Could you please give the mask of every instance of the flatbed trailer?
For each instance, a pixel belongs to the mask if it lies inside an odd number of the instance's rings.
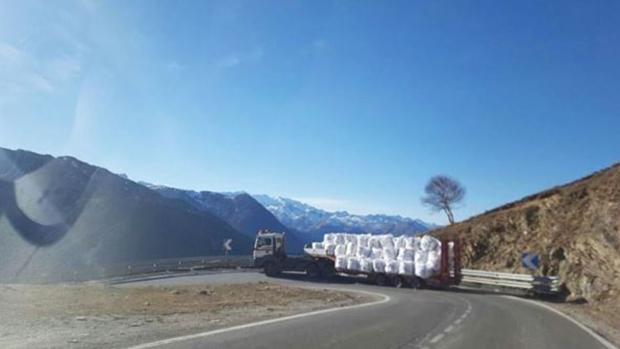
[[[254,251],[254,266],[261,269],[269,276],[274,276],[282,272],[291,271],[304,272],[311,278],[330,278],[337,275],[364,277],[370,282],[381,286],[390,285],[397,287],[409,287],[418,288],[422,287],[443,288],[459,284],[461,280],[461,248],[460,241],[456,239],[441,239],[441,255],[440,270],[430,278],[423,279],[413,275],[409,275],[375,272],[365,272],[356,270],[338,269],[335,266],[336,257],[327,253],[324,249],[315,249],[309,244],[304,247],[304,256],[287,256],[284,250],[284,233],[275,233],[263,231],[257,234]]]

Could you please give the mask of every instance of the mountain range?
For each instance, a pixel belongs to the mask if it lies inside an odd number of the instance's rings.
[[[100,277],[105,266],[143,260],[221,254],[223,239],[232,238],[235,242],[232,253],[249,254],[254,240],[213,214],[197,209],[184,201],[167,198],[148,188],[102,168],[88,164],[71,157],[54,157],[21,150],[0,149],[0,277],[5,280],[32,279],[70,279],[75,272],[87,277]]]
[[[273,197],[266,195],[254,195],[255,199],[259,202],[286,226],[291,227],[299,231],[314,234],[322,234],[335,231],[357,233],[365,232],[374,234],[389,233],[396,235],[420,233],[437,227],[436,225],[424,222],[420,220],[400,216],[375,214],[371,215],[361,215],[351,214],[345,211],[327,212],[296,200],[280,197]]]
[[[243,192],[231,193],[220,193],[208,191],[196,191],[179,189],[160,185],[156,185],[145,182],[140,183],[166,197],[172,199],[180,200],[187,203],[198,210],[212,214],[227,222],[241,233],[253,239],[259,229],[267,229],[274,231],[287,233],[286,240],[286,250],[295,253],[301,253],[304,243],[310,241],[295,230],[285,226],[269,211],[249,194]]]
[[[344,212],[328,212],[291,199],[248,194],[243,192],[227,193],[185,190],[130,180],[126,175],[117,174],[68,156],[55,157],[22,150],[0,149],[0,277],[7,279],[67,280],[77,273],[84,277],[100,277],[107,266],[143,260],[222,254],[222,244],[225,239],[233,239],[232,254],[251,254],[255,233],[260,229],[287,232],[287,250],[291,253],[300,253],[305,243],[322,239],[322,234],[329,231],[412,234],[434,227],[421,221],[397,216],[375,215],[355,215]]]

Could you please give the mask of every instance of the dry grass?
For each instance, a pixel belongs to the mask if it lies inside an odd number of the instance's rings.
[[[125,315],[164,315],[189,313],[216,312],[224,310],[263,307],[285,307],[297,302],[320,301],[327,303],[349,301],[356,297],[345,293],[325,290],[314,290],[290,287],[270,283],[261,282],[235,285],[200,285],[173,287],[142,287],[128,288],[99,285],[0,285],[0,307],[4,315],[23,317],[59,317],[92,316],[112,314]]]

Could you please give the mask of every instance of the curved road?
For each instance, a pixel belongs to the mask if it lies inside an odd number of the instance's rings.
[[[167,348],[266,348],[270,349],[285,348],[452,348],[529,348],[610,348],[609,344],[602,343],[571,321],[549,310],[522,300],[496,295],[465,292],[399,289],[352,283],[311,283],[293,275],[287,278],[267,278],[261,274],[248,272],[202,275],[140,281],[129,285],[147,285],[213,283],[239,283],[266,280],[298,286],[345,289],[374,292],[384,295],[385,301],[369,306],[354,308],[302,317],[233,330],[207,334],[198,338],[190,338],[169,343],[154,343],[140,347]]]

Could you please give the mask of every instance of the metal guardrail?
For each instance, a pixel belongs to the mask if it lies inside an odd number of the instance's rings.
[[[560,292],[561,286],[560,279],[556,276],[534,276],[526,274],[517,274],[467,269],[461,269],[462,281],[460,282],[473,284],[484,285],[517,289],[538,294],[556,294]]]
[[[112,265],[105,267],[105,274],[109,277],[153,273],[166,272],[187,271],[208,269],[250,267],[252,264],[252,256],[198,256],[200,257],[177,258],[163,259],[144,261],[133,262],[129,263]]]

